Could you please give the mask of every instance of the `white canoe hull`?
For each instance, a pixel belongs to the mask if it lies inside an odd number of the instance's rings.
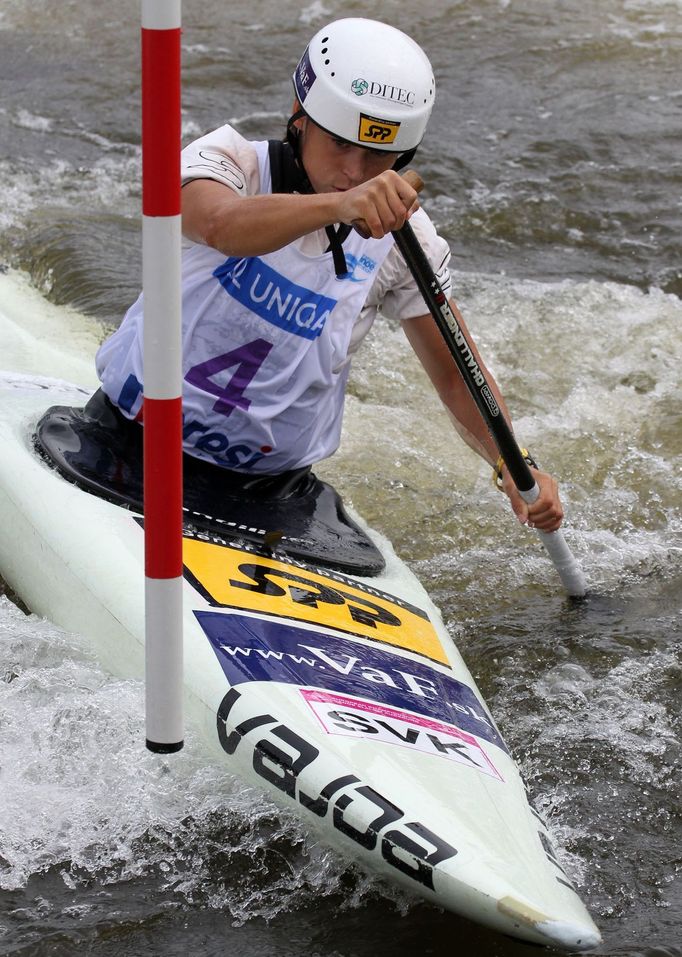
[[[523,782],[438,612],[415,577],[400,563],[387,542],[370,533],[387,559],[386,571],[374,579],[357,579],[193,537],[185,541],[184,648],[187,710],[202,722],[221,757],[238,773],[298,811],[304,823],[348,856],[447,909],[521,939],[580,951],[597,945],[599,933],[558,862],[544,824],[528,804]],[[142,676],[144,658],[144,590],[143,533],[139,516],[71,486],[35,454],[32,441],[34,425],[49,405],[83,405],[89,392],[56,380],[8,374],[0,376],[0,573],[32,610],[67,629],[88,635],[105,667],[118,674]]]

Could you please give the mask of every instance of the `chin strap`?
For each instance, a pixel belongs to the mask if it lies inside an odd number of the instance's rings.
[[[332,252],[336,274],[339,278],[348,274],[347,266],[344,252],[342,248],[342,244],[351,232],[352,227],[346,224],[342,224],[337,227],[327,226],[325,230],[329,240],[329,248]],[[394,170],[399,170],[411,163],[417,150],[416,146],[415,148],[406,152],[401,154],[393,165]]]
[[[273,193],[291,193],[295,192],[309,194],[314,191],[300,159],[299,142],[299,135],[294,125],[296,120],[306,115],[303,111],[298,111],[288,121],[285,141],[269,140],[269,155]],[[348,274],[348,270],[343,245],[352,227],[343,224],[337,226],[328,225],[325,230],[329,243],[327,251],[331,251],[336,275],[342,277]]]
[[[347,275],[348,271],[345,253],[343,249],[343,243],[350,233],[352,227],[343,223],[336,227],[331,225],[324,228],[329,241],[329,246],[327,251],[331,251],[335,270],[337,277],[341,278]]]
[[[393,165],[392,169],[396,171],[402,169],[406,166],[411,163],[417,151],[418,147],[412,149],[400,154],[396,161]]]

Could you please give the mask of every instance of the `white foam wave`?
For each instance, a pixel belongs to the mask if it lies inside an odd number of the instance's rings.
[[[678,371],[682,362],[682,301],[655,288],[646,293],[634,287],[592,282],[539,283],[496,276],[453,274],[454,289],[471,333],[506,397],[520,442],[559,480],[567,513],[566,535],[594,587],[615,589],[637,576],[674,569],[682,542],[679,425],[682,410]],[[382,321],[354,361],[343,444],[324,471],[351,494],[358,510],[387,531],[399,546],[411,548],[415,558],[442,568],[456,564],[454,581],[481,582],[493,576],[503,590],[539,585],[556,588],[556,575],[535,535],[515,523],[505,498],[492,489],[489,467],[461,444],[399,330]],[[377,488],[386,490],[377,502]]]
[[[121,157],[104,156],[91,167],[76,167],[62,160],[53,160],[37,170],[25,169],[10,161],[0,161],[0,177],[6,185],[3,194],[4,199],[0,212],[0,227],[4,230],[24,225],[34,209],[64,208],[66,196],[70,196],[72,201],[87,200],[87,207],[103,210],[116,210],[120,214],[134,216],[139,214],[140,177],[141,159],[138,150],[132,155]]]
[[[16,115],[12,121],[16,126],[38,132],[48,132],[52,130],[54,124],[52,119],[42,116],[36,115],[23,108],[18,110]]]
[[[312,25],[323,19],[330,18],[332,13],[330,9],[323,4],[322,0],[315,0],[307,6],[302,8],[298,18],[300,23],[307,25]]]
[[[90,653],[85,639],[65,633],[46,621],[22,615],[5,597],[0,597],[0,719],[3,729],[0,853],[0,889],[24,888],[31,877],[47,872],[58,874],[67,888],[77,888],[95,879],[102,887],[143,877],[152,880],[181,904],[196,903],[228,912],[237,924],[256,917],[270,918],[308,901],[310,894],[335,895],[350,882],[350,907],[376,892],[379,882],[356,873],[352,866],[308,837],[300,823],[257,791],[235,780],[193,727],[187,727],[185,750],[163,759],[144,749],[142,682],[113,679],[103,672]],[[403,909],[409,899],[399,891],[384,891]]]
[[[279,123],[286,123],[287,115],[282,111],[260,111],[256,110],[242,116],[230,118],[227,122],[231,125],[237,127],[242,126],[251,122],[257,122],[273,120]]]

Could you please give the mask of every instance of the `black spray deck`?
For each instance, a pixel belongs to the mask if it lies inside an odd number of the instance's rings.
[[[281,476],[251,476],[234,472],[184,454],[183,458],[184,522],[187,534],[207,533],[222,540],[247,542],[257,548],[362,577],[378,575],[386,565],[380,551],[348,514],[337,491],[305,468]],[[36,427],[35,442],[39,453],[67,479],[87,491],[123,507],[143,514],[142,426],[123,417],[99,390],[83,408],[53,406],[43,416]]]

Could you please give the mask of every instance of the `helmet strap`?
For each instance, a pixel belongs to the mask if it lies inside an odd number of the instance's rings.
[[[288,149],[289,156],[295,164],[298,178],[294,188],[277,189],[277,191],[313,193],[313,188],[303,166],[300,148],[300,132],[294,124],[297,120],[307,116],[304,110],[300,109],[288,119],[286,134],[286,142],[281,145],[284,150]],[[325,229],[329,244],[327,251],[331,251],[336,275],[340,277],[348,274],[346,259],[342,244],[350,233],[352,227],[342,224],[337,227],[329,224]],[[273,167],[273,150],[270,150],[271,169]],[[290,177],[283,185],[290,186],[293,181]]]
[[[410,163],[411,163],[417,151],[418,147],[414,147],[414,148],[403,153],[399,157],[393,165],[392,169],[396,171],[404,168]]]
[[[273,193],[312,193],[312,187],[304,171],[294,155],[293,149],[289,142],[278,140],[269,140],[268,145]]]
[[[314,192],[313,188],[306,173],[302,160],[300,146],[300,131],[295,125],[296,121],[307,116],[303,109],[300,109],[290,117],[287,123],[285,141],[290,148],[292,158],[299,172],[298,179],[298,184],[293,188],[285,191],[290,192],[310,193]]]
[[[300,131],[295,125],[296,121],[307,116],[305,110],[300,109],[288,119],[285,142],[277,144],[271,141],[270,157],[273,174],[273,192],[287,192],[312,193],[313,189],[305,170],[302,160],[300,146]],[[328,249],[332,254],[336,276],[341,277],[348,275],[347,263],[343,247],[343,243],[353,228],[345,223],[337,226],[328,225],[325,230],[329,243]],[[411,162],[417,150],[416,147],[401,154],[393,165],[393,170],[400,170]],[[273,157],[275,144],[280,148]],[[280,173],[276,175],[278,161]]]
[[[331,251],[335,270],[337,277],[345,277],[348,273],[347,263],[342,244],[351,232],[352,227],[346,224],[341,224],[337,227],[330,225],[326,226],[325,231],[329,241],[329,245],[327,251]]]

